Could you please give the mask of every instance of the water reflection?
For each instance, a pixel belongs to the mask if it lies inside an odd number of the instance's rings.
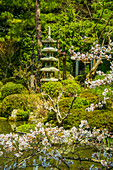
[[[21,125],[26,124],[28,123],[24,121],[12,122],[4,121],[0,121],[0,134],[6,134],[14,131],[16,127],[20,126]]]

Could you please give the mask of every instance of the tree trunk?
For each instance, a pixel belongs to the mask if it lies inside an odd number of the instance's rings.
[[[93,67],[86,76],[87,81],[88,80],[92,80],[93,76],[94,76],[99,64],[102,63],[101,59],[98,59],[94,66]]]
[[[42,41],[41,30],[40,17],[40,0],[36,0],[35,3],[35,21],[36,31],[37,45],[38,59],[39,62],[40,60],[40,48],[42,45]]]
[[[37,79],[36,77],[38,86],[40,86],[40,76],[41,78],[40,69],[40,48],[42,45],[42,40],[41,31],[40,16],[40,0],[36,0],[35,3],[35,19],[36,31],[37,45],[38,59],[38,66]]]

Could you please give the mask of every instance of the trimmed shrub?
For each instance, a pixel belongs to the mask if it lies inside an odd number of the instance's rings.
[[[74,126],[78,128],[81,121],[82,120],[87,120],[90,127],[92,130],[95,127],[100,129],[101,128],[105,128],[112,132],[113,130],[113,109],[105,110],[95,110],[92,112],[87,112],[83,109],[85,108],[82,108],[78,109],[71,109],[71,113],[64,121],[62,125],[65,129],[68,129],[73,127]],[[47,119],[46,117],[45,122],[47,122],[51,123],[55,126],[58,126],[58,124],[56,120],[56,116],[54,112],[49,112],[47,115]]]
[[[89,105],[89,101],[87,99],[79,97],[77,97],[74,103],[72,108],[74,109],[81,108],[85,107]]]
[[[12,94],[12,95],[5,97],[3,101],[2,102],[1,115],[5,117],[9,117],[10,116],[12,111],[14,110],[12,109],[21,109],[26,111],[27,109],[28,111],[28,96],[27,95],[17,94]]]
[[[91,129],[95,127],[98,128],[106,128],[110,131],[113,131],[113,109],[109,110],[95,110],[92,112],[87,112],[83,109],[72,109],[71,111],[72,115],[71,113],[67,118],[66,120],[65,118],[63,125],[65,129],[70,128],[74,126],[78,127],[82,119],[83,120],[87,120],[89,125]]]
[[[67,79],[68,80],[63,80],[60,82],[48,82],[43,84],[42,87],[42,91],[46,91],[44,92],[48,94],[52,97],[57,97],[62,90],[64,90],[64,95],[65,97],[70,96],[71,96],[75,93],[80,93],[81,89],[81,87],[78,83],[73,80]]]
[[[79,97],[81,98],[85,98],[89,103],[89,104],[93,103],[97,103],[98,101],[98,96],[97,96],[94,94],[93,93],[91,89],[85,89],[87,90],[82,89],[82,91]]]
[[[63,88],[66,93],[64,93],[65,98],[67,96],[73,96],[74,93],[78,93],[79,94],[81,90],[81,86],[76,82],[74,80],[66,79],[68,80],[64,80],[61,82],[63,86]]]
[[[25,88],[22,84],[17,84],[10,82],[8,83],[6,83],[1,89],[1,98],[3,99],[7,96],[11,95],[12,94],[19,94],[23,93],[26,89]]]
[[[0,92],[1,90],[1,89],[3,85],[2,81],[0,81]]]
[[[48,83],[44,83],[42,86],[42,91],[44,91],[44,92],[52,97],[56,97],[60,94],[58,93],[61,92],[63,88],[63,87],[61,83],[62,82],[47,82]]]

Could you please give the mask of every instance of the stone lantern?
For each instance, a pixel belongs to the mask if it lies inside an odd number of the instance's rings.
[[[41,81],[43,82],[54,81],[58,81],[58,79],[59,78],[55,78],[55,72],[56,72],[60,71],[58,70],[60,69],[56,68],[56,64],[58,67],[58,62],[60,61],[56,58],[54,56],[57,51],[57,49],[53,47],[52,48],[52,44],[56,43],[56,41],[51,38],[50,29],[50,25],[48,28],[48,38],[47,38],[41,42],[46,46],[40,51],[43,53],[45,53],[45,56],[42,58],[39,59],[43,62],[44,67],[40,69],[42,70],[40,70],[42,73],[42,77]],[[58,77],[58,73],[57,73],[57,77]]]

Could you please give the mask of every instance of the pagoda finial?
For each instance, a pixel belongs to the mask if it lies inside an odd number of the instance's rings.
[[[48,28],[48,38],[51,38],[50,27],[49,25]]]

